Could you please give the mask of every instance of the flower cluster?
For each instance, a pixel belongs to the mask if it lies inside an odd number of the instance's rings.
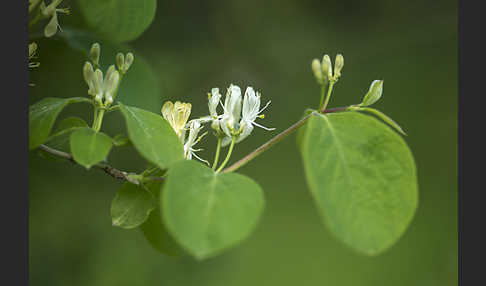
[[[125,58],[120,52],[116,57],[119,70],[115,69],[115,65],[110,65],[104,77],[102,72],[99,68],[100,47],[98,43],[92,45],[89,56],[92,62],[86,61],[83,70],[84,79],[88,86],[88,94],[94,98],[95,102],[102,106],[106,107],[112,104],[116,95],[117,90],[123,75],[129,68],[133,61],[133,54],[128,53]],[[120,54],[124,57],[120,63]]]
[[[321,62],[317,59],[313,59],[311,66],[315,77],[319,84],[324,84],[330,81],[337,81],[341,75],[341,71],[344,65],[344,59],[341,54],[337,54],[336,56],[334,70],[334,74],[332,68],[332,64],[329,55],[325,54]]]
[[[255,126],[268,130],[273,130],[276,128],[267,128],[255,122],[257,118],[264,119],[263,111],[269,106],[270,100],[261,110],[261,94],[257,92],[251,87],[247,87],[244,95],[242,98],[240,86],[231,84],[226,93],[224,106],[221,101],[221,95],[218,88],[213,88],[208,95],[208,101],[209,115],[198,118],[187,122],[191,111],[191,104],[178,102],[173,103],[168,101],[164,104],[161,111],[164,118],[169,122],[184,146],[185,159],[191,159],[193,156],[207,163],[207,161],[202,159],[195,155],[194,153],[203,149],[193,149],[194,145],[199,142],[206,133],[199,137],[197,135],[203,128],[203,124],[211,122],[210,126],[215,131],[215,135],[222,141],[221,145],[226,146],[231,143],[239,143],[251,134]],[[220,104],[223,109],[223,113],[218,115],[218,107]],[[189,135],[187,139],[185,137],[185,130],[189,130]]]

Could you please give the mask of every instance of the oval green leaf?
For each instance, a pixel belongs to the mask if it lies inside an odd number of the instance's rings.
[[[92,166],[106,159],[110,150],[112,146],[112,139],[104,133],[97,132],[90,128],[81,128],[72,132],[70,138],[70,147],[72,154],[74,160],[81,165],[88,169]]]
[[[119,103],[122,113],[125,118],[128,131],[128,137],[139,153],[146,159],[161,168],[164,169],[173,163],[183,159],[183,147],[181,142],[167,121],[160,115],[141,109],[124,105]]]
[[[140,36],[148,27],[154,19],[156,8],[156,0],[83,0],[78,2],[80,9],[87,23],[97,32],[102,36],[116,42],[123,42],[132,40]]]
[[[345,112],[325,115],[316,114],[309,119],[306,125],[300,148],[303,159],[305,174],[313,197],[326,224],[334,235],[347,245],[360,252],[369,255],[379,254],[395,243],[404,232],[411,221],[417,207],[418,193],[415,162],[412,155],[404,140],[390,128],[372,117],[355,112]]]
[[[86,98],[45,98],[29,107],[29,149],[33,149],[46,142],[57,117],[64,107],[71,103],[86,101],[90,101]]]
[[[192,255],[198,259],[203,259],[214,256],[244,240],[254,229],[263,211],[264,201],[262,191],[258,184],[246,176],[234,173],[217,174],[207,166],[195,161],[185,160],[175,164],[169,171],[168,178],[163,190],[161,198],[162,216],[169,231],[180,245]]]
[[[141,187],[127,182],[118,190],[116,195],[111,204],[111,210],[112,224],[122,228],[129,229],[137,227],[146,221],[150,213],[155,207],[155,200],[152,194],[148,191]]]

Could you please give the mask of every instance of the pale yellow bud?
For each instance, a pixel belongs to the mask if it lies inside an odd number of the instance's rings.
[[[324,75],[327,75],[327,79],[331,79],[332,77],[332,66],[330,58],[326,53],[323,57],[322,64],[322,71]]]
[[[341,75],[341,71],[344,65],[344,59],[342,55],[340,54],[339,53],[336,57],[334,71],[334,76],[336,77],[340,77]]]
[[[89,57],[91,60],[95,65],[95,66],[99,66],[100,50],[100,44],[98,43],[94,43],[91,48],[90,50]]]
[[[318,83],[322,83],[323,81],[322,73],[321,64],[318,59],[314,59],[311,64],[312,70],[318,82]]]

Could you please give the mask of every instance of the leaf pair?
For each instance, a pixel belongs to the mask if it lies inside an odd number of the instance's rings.
[[[154,247],[169,254],[180,253],[172,240],[172,236],[182,248],[198,259],[204,259],[218,254],[224,250],[235,245],[247,237],[255,227],[263,211],[264,205],[263,193],[259,185],[249,178],[240,174],[230,173],[216,173],[211,169],[196,161],[185,160],[174,164],[170,169],[164,187],[154,191],[162,192],[157,197],[159,208],[153,212],[152,196],[148,191],[134,185],[125,185],[118,192],[112,204],[112,219],[114,224],[127,228],[132,228],[140,225],[145,235]],[[149,218],[148,213],[152,211]]]

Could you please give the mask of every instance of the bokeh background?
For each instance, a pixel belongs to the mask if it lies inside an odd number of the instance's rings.
[[[88,171],[66,162],[52,162],[31,151],[29,166],[29,260],[31,285],[107,286],[112,285],[357,285],[458,285],[457,177],[457,1],[391,1],[383,0],[361,1],[292,1],[286,0],[264,1],[187,1],[159,0],[155,20],[143,35],[127,44],[135,53],[139,65],[128,73],[120,92],[120,101],[158,112],[165,99],[192,101],[194,117],[207,114],[207,92],[213,87],[224,89],[232,82],[244,88],[249,84],[262,92],[264,101],[271,98],[272,103],[260,123],[277,129],[274,133],[257,128],[248,139],[237,145],[232,161],[238,159],[299,119],[305,109],[319,104],[319,90],[310,68],[311,60],[328,52],[332,58],[339,52],[345,56],[345,66],[330,103],[331,107],[358,103],[374,79],[385,79],[384,95],[376,107],[395,119],[408,133],[406,139],[416,159],[419,183],[419,207],[409,228],[397,244],[378,257],[364,257],[347,248],[334,238],[321,222],[305,182],[294,134],[238,171],[257,181],[265,191],[266,209],[256,231],[240,245],[214,258],[199,263],[189,257],[172,258],[155,251],[145,240],[140,230],[124,230],[111,226],[110,204],[120,183],[98,170]],[[55,38],[38,40],[41,66],[30,73],[30,81],[36,84],[30,88],[29,100],[33,103],[47,96],[64,97],[85,96],[87,89],[81,73],[85,55],[73,49],[59,36]],[[146,164],[129,146],[113,149],[109,158],[113,165],[130,170],[142,170]],[[60,15],[59,20],[64,32],[85,25],[75,1],[64,1],[73,10],[70,16]],[[125,132],[123,119],[114,113],[105,117],[103,130],[112,135]],[[91,122],[91,110],[82,104],[67,108],[60,116],[78,115]],[[213,158],[215,139],[208,136],[204,142],[203,158]],[[114,55],[102,46],[102,57],[105,67],[114,61]]]

